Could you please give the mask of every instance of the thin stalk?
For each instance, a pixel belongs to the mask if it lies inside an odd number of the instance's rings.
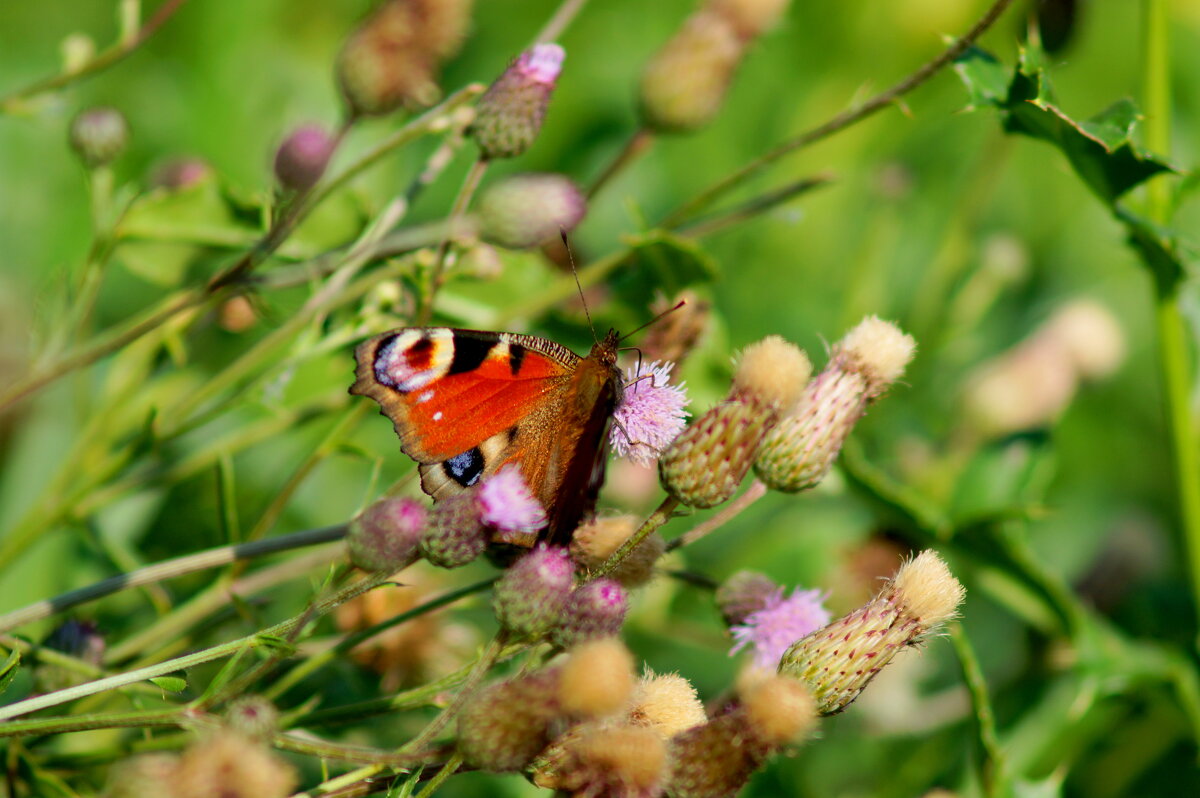
[[[901,97],[921,85],[960,56],[1003,15],[1013,0],[997,0],[963,37],[956,40],[939,55],[893,86],[869,99],[860,106],[842,112],[825,122],[777,145],[741,168],[711,186],[667,216],[662,224],[672,228],[709,205],[717,198],[729,192],[766,167],[785,156],[826,138],[888,107]]]
[[[177,708],[168,709],[114,713],[101,713],[61,717],[53,717],[22,720],[10,720],[0,725],[0,738],[20,737],[77,732],[101,729],[132,728],[175,727],[187,724],[185,712]]]
[[[432,316],[434,301],[437,293],[443,283],[446,263],[453,240],[451,234],[460,224],[490,164],[490,160],[480,157],[472,164],[454,201],[448,216],[448,225],[450,229],[446,238],[441,242],[435,260],[435,265],[428,284],[428,294],[422,298],[421,307],[417,314],[416,320],[419,325],[428,324]]]
[[[326,780],[316,787],[309,791],[294,794],[291,798],[319,798],[319,796],[327,796],[341,789],[378,775],[385,770],[386,766],[379,764],[372,764],[347,773],[333,779]]]
[[[430,781],[425,786],[415,798],[430,798],[450,776],[454,774],[463,763],[463,757],[460,752],[455,751],[450,758]]]
[[[299,754],[349,762],[375,764],[396,768],[410,768],[422,766],[441,759],[448,752],[440,750],[403,754],[385,750],[339,744],[333,742],[308,738],[302,738],[285,734],[275,734],[270,743],[277,748]]]
[[[996,729],[995,720],[987,689],[987,685],[973,647],[959,623],[954,623],[949,626],[949,636],[954,647],[971,700],[977,735],[983,755],[981,766],[984,795],[990,798],[999,798],[1008,794],[1008,784],[1006,760]]]
[[[603,577],[610,573],[626,559],[643,540],[670,520],[675,510],[679,505],[679,501],[672,496],[667,496],[655,511],[651,514],[637,531],[610,555],[608,559],[586,577],[589,581]]]
[[[800,180],[750,199],[728,210],[689,220],[678,228],[678,231],[695,238],[707,236],[748,220],[767,212],[795,197],[832,182],[833,178],[831,172]]]
[[[634,162],[649,149],[655,140],[653,132],[645,128],[640,128],[628,139],[625,145],[587,190],[587,198],[590,202],[608,182]]]
[[[53,598],[34,603],[0,616],[0,634],[24,625],[59,613],[80,605],[130,588],[153,584],[180,576],[240,561],[341,539],[345,534],[345,524],[329,527],[304,531],[265,540],[213,548],[161,562],[105,579],[88,586],[67,592]]]
[[[628,259],[629,249],[622,249],[594,261],[577,271],[578,287],[575,280],[568,276],[564,276],[558,279],[524,303],[511,303],[509,307],[497,315],[495,326],[502,328],[516,319],[534,318],[572,296],[581,288],[586,288],[599,282]]]
[[[588,0],[564,0],[551,17],[535,37],[533,44],[544,42],[552,42],[558,39],[586,4]]]
[[[747,490],[712,517],[697,525],[687,532],[672,540],[667,545],[667,550],[671,551],[694,543],[706,536],[734,518],[761,498],[766,495],[767,487],[759,480],[755,479]]]

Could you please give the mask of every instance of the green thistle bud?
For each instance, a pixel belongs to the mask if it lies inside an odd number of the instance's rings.
[[[295,130],[280,146],[276,153],[274,161],[274,171],[277,179],[284,187],[297,191],[312,188],[324,173],[335,146],[335,141],[318,125],[305,125]]]
[[[659,460],[660,479],[668,492],[684,504],[704,508],[715,506],[731,497],[753,463],[754,454],[767,431],[775,424],[782,410],[794,404],[811,372],[809,361],[802,351],[777,336],[771,336],[746,348],[742,355],[729,397],[697,420],[678,436]]]
[[[107,165],[117,158],[127,147],[129,136],[129,129],[125,117],[117,110],[105,107],[83,110],[74,117],[70,125],[69,138],[72,147],[88,168],[95,168]]]
[[[501,626],[519,635],[534,638],[542,637],[560,620],[574,584],[574,566],[566,550],[555,547],[539,546],[508,568],[495,586],[493,596],[493,608]]]
[[[781,587],[763,573],[746,570],[735,573],[719,586],[715,595],[715,601],[726,623],[730,626],[742,624],[747,616],[765,608],[769,599],[778,596],[781,591]]]
[[[487,532],[482,522],[474,490],[440,499],[429,516],[429,522],[419,545],[420,552],[431,564],[446,568],[456,568],[467,564],[482,554],[487,545]]]
[[[428,512],[418,501],[406,498],[385,498],[374,503],[352,521],[347,534],[347,543],[351,562],[357,567],[370,571],[398,571],[417,559],[419,546],[426,526]]]
[[[459,715],[457,747],[468,764],[489,772],[508,772],[520,770],[532,761],[550,742],[549,729],[560,712],[556,696],[558,679],[556,671],[542,671],[529,676],[494,684],[482,689],[469,699]]]
[[[515,157],[525,152],[533,143],[541,129],[548,104],[562,65],[564,51],[558,44],[542,43],[534,46],[516,58],[479,100],[476,106],[476,118],[469,132],[481,149],[483,157],[488,159]]]
[[[602,578],[584,584],[572,592],[559,625],[552,632],[552,641],[561,648],[569,648],[589,640],[617,635],[622,626],[627,608],[627,596],[625,590],[614,579]]]
[[[828,367],[809,384],[797,408],[765,436],[755,460],[755,473],[768,487],[785,492],[796,492],[817,485],[828,472],[849,434],[868,406],[902,375],[915,350],[915,341],[890,323],[869,316],[835,345]]]
[[[645,127],[659,133],[690,133],[709,123],[719,111],[735,71],[744,53],[744,46],[732,24],[721,15],[701,10],[692,15],[645,67],[640,83],[640,109]]]
[[[874,677],[903,648],[920,642],[954,615],[965,594],[963,588],[935,552],[927,550],[905,563],[877,596],[864,606],[793,644],[784,654],[779,667],[780,674],[798,679],[811,690],[821,715],[837,714],[854,700]]]
[[[586,213],[586,201],[581,191],[567,178],[554,174],[526,174],[511,177],[489,188],[481,198],[478,208],[482,236],[500,246],[513,249],[531,248],[571,230],[581,221]]]

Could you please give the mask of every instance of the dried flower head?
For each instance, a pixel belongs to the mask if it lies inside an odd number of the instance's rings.
[[[731,628],[731,634],[736,642],[730,653],[734,654],[749,646],[754,652],[753,664],[758,668],[773,671],[777,668],[782,655],[794,642],[827,624],[831,616],[822,604],[824,597],[820,590],[794,590],[789,598],[784,598],[781,589],[767,597],[763,607],[750,613],[738,624]]]
[[[817,485],[828,472],[850,432],[872,402],[900,377],[915,351],[915,341],[890,323],[869,316],[845,336],[833,349],[829,364],[805,389],[797,407],[780,421],[764,438],[754,464],[757,475],[768,487],[785,492],[796,492]]]
[[[565,53],[562,47],[553,43],[538,43],[517,57],[479,100],[476,106],[477,116],[469,131],[481,149],[483,158],[509,158],[522,154],[531,146],[541,129],[549,101],[561,69]]]
[[[82,111],[75,116],[70,125],[69,138],[71,146],[89,168],[95,168],[109,164],[125,151],[129,138],[129,128],[125,117],[116,109],[105,107],[98,107]]]
[[[689,400],[683,383],[671,385],[669,375],[675,364],[654,362],[642,363],[627,370],[624,389],[614,415],[614,422],[610,434],[610,443],[617,454],[643,465],[652,465],[666,448],[682,431],[690,414],[686,409]]]
[[[420,502],[409,498],[384,498],[371,505],[351,522],[347,535],[347,544],[351,561],[358,567],[370,571],[398,571],[416,559],[420,542],[428,520],[428,512]]]
[[[571,230],[583,219],[587,209],[585,196],[574,183],[565,177],[555,174],[525,174],[510,177],[488,188],[481,197],[478,207],[478,215],[482,237],[500,246],[512,249],[531,248]]]
[[[494,587],[493,608],[500,625],[518,635],[534,638],[543,637],[560,619],[574,585],[574,564],[565,548],[540,545],[510,566]]]
[[[859,609],[796,642],[784,655],[779,667],[779,673],[801,680],[813,693],[820,715],[839,713],[858,696],[870,681],[903,647],[916,644],[955,615],[965,591],[934,551],[926,550],[904,564],[893,578],[874,599]]]
[[[652,730],[665,740],[686,730],[703,724],[707,720],[703,704],[699,699],[695,688],[687,679],[677,674],[667,674],[657,675],[648,670],[637,685],[628,717],[629,722]]]
[[[746,347],[741,353],[733,382],[732,394],[780,412],[791,408],[799,399],[812,372],[812,366],[805,352],[778,335],[771,335]]]
[[[507,465],[483,481],[478,491],[478,501],[481,521],[500,532],[499,539],[504,540],[504,533],[525,533],[534,532],[546,526],[547,520],[545,510],[533,495],[526,483],[519,467],[515,465]]]
[[[296,191],[305,190],[314,186],[324,173],[335,147],[335,141],[320,125],[306,125],[298,128],[286,138],[277,150],[274,161],[274,169],[276,177],[282,186]]]
[[[594,570],[604,563],[637,529],[638,522],[635,517],[627,516],[598,517],[584,523],[574,532],[570,549],[573,557],[585,569]],[[653,577],[655,565],[665,552],[666,544],[662,537],[655,532],[647,536],[609,575],[628,589],[646,584]]]
[[[603,718],[612,716],[626,708],[634,688],[633,657],[618,638],[602,638],[585,642],[572,649],[566,663],[560,668],[559,699],[563,710],[572,716],[588,718]]]
[[[265,741],[278,729],[279,712],[267,698],[255,695],[247,695],[235,699],[226,710],[225,721],[230,730],[252,740]]]
[[[813,698],[805,687],[792,678],[767,673],[739,688],[739,696],[748,724],[758,740],[769,746],[781,746],[797,741],[808,733],[814,727],[817,717],[816,706]]]

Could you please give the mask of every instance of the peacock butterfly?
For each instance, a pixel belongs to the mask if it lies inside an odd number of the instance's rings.
[[[593,511],[606,465],[608,431],[624,382],[616,363],[619,336],[612,330],[583,357],[550,340],[530,335],[437,327],[400,328],[369,339],[356,348],[357,378],[349,392],[373,398],[393,423],[404,452],[417,461],[422,489],[436,501],[466,490],[510,462],[518,465],[531,491],[545,509],[549,523],[540,538],[565,545],[582,519]],[[540,536],[532,533],[518,543],[531,547]]]

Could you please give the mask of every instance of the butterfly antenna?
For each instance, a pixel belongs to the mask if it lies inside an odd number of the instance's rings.
[[[581,284],[579,278],[566,230],[560,227],[560,236],[567,255],[572,274],[575,280],[581,301],[594,341],[599,342],[596,330],[593,324]]]
[[[629,333],[621,337],[622,341],[654,324],[669,314],[678,310],[687,304],[687,300],[680,300],[677,304],[657,315],[645,323]]]

